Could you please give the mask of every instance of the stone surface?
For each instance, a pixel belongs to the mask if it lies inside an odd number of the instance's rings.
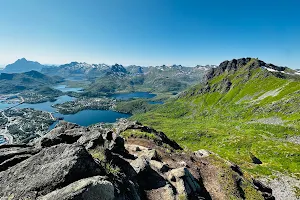
[[[79,144],[84,145],[86,149],[92,149],[96,147],[98,145],[100,146],[104,144],[105,141],[102,135],[104,134],[104,130],[98,129],[99,130],[94,130],[90,131],[87,133],[82,135],[77,141]]]
[[[61,121],[59,125],[54,129],[35,142],[35,145],[39,148],[45,147],[49,147],[57,144],[64,143],[71,144],[75,142],[84,134],[88,131],[88,129],[84,127],[80,127],[79,125],[63,121]]]
[[[198,182],[197,181],[189,171],[187,168],[183,167],[175,169],[174,169],[169,172],[168,174],[168,178],[173,185],[176,189],[177,193],[182,196],[185,196],[186,198],[190,195],[194,193],[198,193],[201,192],[201,188]]]
[[[68,185],[67,186],[49,193],[46,195],[38,198],[37,200],[67,200],[71,199],[82,200],[113,200],[114,198],[114,187],[112,183],[108,181],[103,177],[99,176],[95,176],[93,177],[87,178],[79,180]]]
[[[39,152],[39,150],[34,148],[34,147],[23,145],[4,145],[0,146],[0,171],[3,171],[26,159]]]
[[[34,147],[23,145],[3,145],[1,146],[0,147],[0,163],[4,162],[4,161],[13,157],[17,155],[28,154],[34,155],[35,154],[40,151],[34,148]]]
[[[150,163],[149,161],[151,168],[158,170],[158,171],[163,173],[167,172],[170,168],[168,165],[162,162],[161,162],[154,160],[150,160]]]
[[[203,149],[199,150],[194,152],[195,156],[201,158],[207,157],[212,154],[208,151]]]
[[[83,147],[76,145],[64,144],[60,144],[49,148],[44,148],[43,150],[22,162],[15,165],[7,170],[0,173],[0,196],[4,198],[17,199],[24,198],[33,199],[40,195],[46,194],[56,189],[67,185],[82,178],[101,174],[101,171],[93,159]]]
[[[145,171],[149,169],[149,159],[143,156],[141,157],[140,157],[130,163],[134,170],[135,170],[137,174],[143,171]]]

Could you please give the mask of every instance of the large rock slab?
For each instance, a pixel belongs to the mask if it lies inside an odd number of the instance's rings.
[[[30,146],[24,145],[4,145],[0,146],[0,171],[3,171],[26,159],[39,152],[39,150],[34,148]]]
[[[82,179],[73,183],[72,183],[67,186],[60,189],[54,191],[44,196],[38,198],[37,200],[68,200],[72,199],[81,200],[113,200],[114,198],[114,187],[112,183],[108,181],[103,177],[99,176],[96,176],[88,178]]]
[[[57,127],[45,135],[41,138],[40,138],[35,142],[35,146],[39,148],[53,146],[61,143],[65,143],[70,144],[74,143],[84,134],[88,131],[88,129],[84,127],[79,126],[79,125],[67,122],[61,121],[57,126]]]
[[[0,173],[0,193],[1,199],[34,199],[40,195],[44,195],[80,179],[97,175],[102,174],[100,167],[96,164],[91,156],[84,147],[78,145],[64,144],[60,144],[52,147],[42,149],[40,152]]]
[[[93,129],[87,133],[82,135],[77,141],[77,143],[78,143],[85,146],[86,149],[92,149],[96,147],[97,146],[103,146],[105,142],[105,141],[102,135],[104,134],[105,130],[97,129]]]

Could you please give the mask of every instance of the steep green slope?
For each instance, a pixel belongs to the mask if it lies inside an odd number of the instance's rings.
[[[207,80],[205,84],[198,85],[180,94],[178,98],[170,101],[151,112],[133,116],[144,124],[150,125],[165,132],[170,137],[191,150],[206,149],[213,151],[221,156],[238,164],[245,170],[255,175],[269,175],[276,171],[300,177],[300,138],[300,76],[296,75],[293,70],[268,64],[256,59],[246,58],[222,62],[220,66],[210,71],[207,76]],[[256,164],[260,160],[263,164]]]

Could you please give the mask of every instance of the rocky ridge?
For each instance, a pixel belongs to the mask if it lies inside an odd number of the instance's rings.
[[[101,199],[105,200],[116,199],[131,199],[135,200],[144,199],[154,200],[159,199],[179,200],[184,199],[228,199],[232,197],[236,199],[243,199],[248,195],[262,199],[273,199],[272,190],[261,183],[245,177],[239,167],[222,159],[210,152],[203,150],[195,152],[186,152],[175,142],[166,137],[166,135],[142,124],[125,120],[121,120],[111,128],[106,128],[101,126],[85,127],[65,122],[61,122],[49,133],[28,145],[6,145],[0,146],[0,199],[40,199],[86,199]]]
[[[248,58],[233,59],[229,61],[227,60],[222,62],[218,67],[212,68],[210,70],[206,75],[206,79],[209,80],[226,72],[229,74],[233,74],[238,70],[244,67],[246,67],[249,73],[253,70],[256,69],[261,68],[266,70],[270,72],[278,73],[280,73],[276,75],[282,74],[291,75],[298,75],[298,71],[296,70],[289,69],[288,67],[277,66],[273,64],[269,63],[265,63],[265,62],[261,60],[248,57]]]

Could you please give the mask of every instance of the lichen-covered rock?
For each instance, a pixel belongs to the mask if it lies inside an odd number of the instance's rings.
[[[170,184],[166,184],[165,186],[155,189],[155,188],[151,190],[147,191],[146,192],[147,199],[152,200],[174,200],[181,199],[177,198],[175,192]]]
[[[28,199],[34,199],[40,195],[44,195],[54,190],[69,184],[80,179],[96,175],[102,174],[102,172],[91,156],[82,146],[66,144],[60,144],[49,148],[45,148],[38,153],[6,170],[7,171],[0,172],[0,196],[4,198],[15,199],[21,199],[26,197]]]
[[[161,162],[154,160],[150,160],[149,163],[151,167],[152,168],[158,170],[158,171],[163,173],[167,172],[170,168],[168,165],[162,162]]]
[[[159,132],[152,128],[147,126],[145,126],[140,123],[136,121],[130,121],[126,119],[121,119],[115,124],[114,129],[116,130],[116,134],[120,134],[120,133],[129,129],[138,130],[139,130],[142,132],[151,133],[155,135],[156,137],[156,138],[155,142],[159,145],[165,144],[176,150],[182,150],[182,146],[181,148],[175,141],[168,138],[163,132]]]
[[[88,129],[84,127],[79,126],[79,125],[63,121],[61,121],[57,126],[57,127],[42,137],[35,141],[35,145],[37,148],[48,147],[63,143],[71,144],[75,142],[84,134],[88,131]]]
[[[103,177],[99,176],[95,176],[93,177],[87,178],[79,180],[68,185],[62,188],[49,193],[47,195],[37,198],[37,200],[67,200],[71,199],[82,200],[113,200],[114,198],[114,187],[112,183],[108,181]]]
[[[0,171],[3,171],[9,168],[10,167],[11,167],[22,161],[27,159],[28,158],[32,156],[33,155],[27,154],[23,154],[19,155],[16,155],[11,158],[10,158],[6,160],[1,163],[0,164]]]
[[[105,131],[100,129],[101,130],[97,129],[98,130],[92,130],[87,133],[88,134],[83,134],[77,141],[79,144],[84,145],[87,150],[95,148],[96,146],[100,146],[104,144],[105,140],[104,141],[103,135]]]

